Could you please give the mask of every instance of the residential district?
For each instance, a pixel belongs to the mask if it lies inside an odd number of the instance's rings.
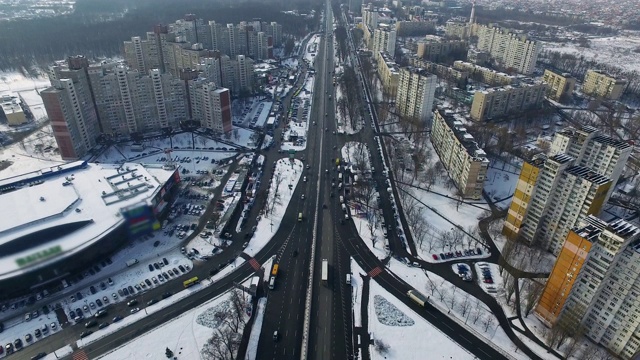
[[[326,1],[318,7],[319,25],[302,38],[283,31],[287,26],[268,19],[247,19],[236,24],[208,21],[190,13],[170,24],[149,24],[149,31],[122,40],[123,57],[96,59],[79,53],[49,65],[47,87],[1,91],[1,132],[30,131],[26,137],[5,142],[0,158],[0,357],[14,359],[390,359],[640,359],[640,235],[637,139],[640,84],[637,74],[608,61],[590,61],[557,51],[557,38],[581,44],[599,39],[588,31],[614,31],[638,42],[622,12],[638,10],[622,2],[601,7],[579,2],[416,2],[395,1],[366,3],[350,0],[344,3]],[[27,18],[63,14],[39,14],[36,4],[72,12],[73,3],[34,3],[15,12]],[[519,19],[503,22],[492,17],[505,11]],[[315,17],[292,10],[291,16]]]

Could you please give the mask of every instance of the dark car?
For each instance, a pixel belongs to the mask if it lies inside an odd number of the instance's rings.
[[[23,347],[22,340],[18,338],[14,342],[14,346],[16,350],[20,350]]]
[[[172,269],[176,276],[180,275],[179,274],[179,273],[178,269],[174,267],[173,269]]]
[[[481,249],[480,248],[476,248],[476,251],[477,255],[481,255],[482,253]]]
[[[163,294],[162,297],[164,299],[165,299],[172,296],[172,293],[171,292],[167,292]]]
[[[168,274],[165,272],[164,273],[163,271],[162,276],[167,280],[170,278]]]
[[[2,333],[4,329],[4,325],[1,321],[0,323],[0,333]]]
[[[39,354],[33,356],[32,358],[31,356],[31,360],[38,360],[43,358],[46,357],[47,353],[45,352],[42,352],[38,353]]]
[[[85,331],[80,334],[80,338],[83,338],[88,336],[92,334],[94,332],[90,330],[86,330],[88,331]]]
[[[127,304],[130,307],[134,306],[138,304],[138,301],[135,299],[130,300]]]
[[[155,247],[159,246],[160,242],[159,240],[158,240],[154,242],[153,246]]]
[[[86,323],[85,324],[85,328],[90,328],[96,326],[98,324],[96,320],[91,320]]]
[[[159,263],[154,263],[153,266],[157,271],[158,269],[159,271],[160,267],[158,264]]]
[[[163,258],[163,261],[165,265],[168,265],[169,263],[167,259],[165,258]]]
[[[209,273],[211,276],[216,275],[219,271],[219,269],[217,268],[212,268]]]
[[[77,300],[81,300],[83,298],[83,294],[82,296],[81,292],[77,292],[76,294],[76,298]]]
[[[129,292],[127,288],[123,288],[122,290],[125,296],[128,296],[129,294]]]
[[[147,302],[147,306],[150,306],[158,302],[158,300],[154,299],[152,299]]]
[[[154,270],[154,268],[152,264],[149,264],[148,267],[150,272],[153,272]]]
[[[95,313],[94,317],[97,318],[103,317],[107,315],[107,310],[103,309],[99,310],[99,311]]]
[[[103,305],[102,301],[100,299],[96,299],[95,303],[96,303],[97,306],[102,307]]]
[[[126,288],[128,289],[130,294],[134,294],[135,292],[134,288],[130,285]]]
[[[122,317],[118,315],[119,316],[115,316],[112,320],[113,323],[117,322],[123,319],[122,318]]]
[[[185,273],[186,271],[183,265],[179,265],[178,267],[182,273]]]
[[[104,290],[106,289],[107,285],[103,282],[101,282],[100,285],[101,289]]]
[[[145,283],[149,286],[152,286],[152,282],[148,279],[145,279]]]
[[[79,318],[83,318],[83,313],[81,308],[78,308],[74,311],[76,312],[76,316]]]
[[[41,337],[42,334],[39,328],[37,328],[36,330],[35,328],[34,334],[36,337],[37,338]]]
[[[99,324],[98,328],[101,329],[105,328],[110,325],[109,324],[108,322],[104,322],[104,323]]]

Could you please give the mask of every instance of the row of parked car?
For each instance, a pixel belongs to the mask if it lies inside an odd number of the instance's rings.
[[[432,258],[435,260],[445,260],[453,258],[457,258],[467,256],[473,256],[482,255],[482,250],[479,248],[474,249],[476,250],[470,249],[466,249],[462,251],[457,250],[454,252],[448,252],[437,254],[432,254]]]
[[[487,284],[492,284],[494,283],[492,277],[491,271],[488,265],[483,263],[478,265],[480,267],[483,278],[483,282]]]
[[[34,334],[29,333],[25,334],[24,338],[27,343],[31,343],[36,339],[41,337],[49,333],[49,328],[52,331],[56,331],[58,327],[56,323],[52,322],[50,325],[44,324],[34,330]],[[6,344],[4,348],[0,347],[0,356],[6,350],[6,354],[10,354],[23,348],[22,338],[18,338],[12,343],[10,342]],[[42,357],[36,357],[37,360]]]

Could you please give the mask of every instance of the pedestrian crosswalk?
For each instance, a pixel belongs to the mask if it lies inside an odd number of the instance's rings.
[[[249,263],[256,271],[260,269],[261,267],[261,265],[254,259],[256,258],[251,258],[249,261]]]
[[[83,350],[79,350],[75,352],[74,352],[72,356],[72,359],[75,360],[88,360],[88,357],[85,351]]]
[[[369,271],[368,274],[372,278],[376,276],[382,272],[382,270],[379,266]]]

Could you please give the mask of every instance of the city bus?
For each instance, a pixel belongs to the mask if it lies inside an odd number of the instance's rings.
[[[328,275],[329,277],[328,270],[328,265],[329,267],[328,260],[323,258],[322,263],[321,281],[323,285],[327,285],[328,281]]]
[[[415,290],[409,290],[406,295],[419,305],[423,307],[425,307],[425,305],[428,301],[428,297],[425,296],[419,292]]]
[[[186,288],[190,287],[199,283],[199,278],[197,277],[193,277],[183,282],[184,287]]]

